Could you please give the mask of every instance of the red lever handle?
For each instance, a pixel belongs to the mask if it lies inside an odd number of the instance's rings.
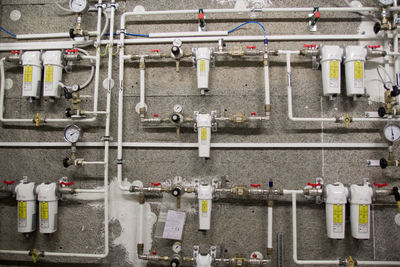
[[[70,53],[74,52],[78,52],[78,49],[67,49],[66,52]]]
[[[369,45],[368,48],[374,49],[379,48],[382,46],[380,45]]]
[[[152,251],[152,255],[156,255],[158,253],[156,251]]]
[[[157,113],[153,113],[155,114],[152,116],[157,117],[158,117],[158,114]]]
[[[22,52],[17,50],[13,50],[12,49],[11,54],[18,54],[18,55]]]
[[[257,47],[255,46],[246,46],[247,49],[255,49]]]
[[[372,183],[375,184],[373,185],[379,188],[386,186],[387,186],[387,183],[386,182],[382,184],[377,184],[376,182]]]
[[[321,184],[319,183],[315,184],[310,183],[306,184],[313,187],[321,186]]]
[[[160,52],[160,49],[152,49],[151,52]]]
[[[304,47],[307,48],[316,48],[317,45],[315,44],[308,44],[310,45],[304,44]]]
[[[254,253],[252,256],[253,258],[257,258],[257,254]]]
[[[316,18],[320,18],[321,16],[320,12],[318,11],[314,13],[314,17]]]
[[[159,183],[155,183],[151,182],[152,185],[155,186],[160,186],[161,185],[160,181]]]
[[[199,13],[198,15],[198,19],[204,19],[204,13]]]
[[[73,182],[61,182],[61,185],[70,186],[68,185],[72,185],[75,183]]]
[[[251,187],[261,187],[261,184],[251,184]]]
[[[11,185],[15,183],[15,181],[11,181],[9,182],[5,180],[4,179],[3,183],[9,185]]]

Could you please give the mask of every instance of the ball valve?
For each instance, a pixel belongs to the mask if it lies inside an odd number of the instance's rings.
[[[28,183],[22,180],[15,188],[16,198],[18,205],[17,211],[18,217],[18,232],[28,234],[36,230],[36,202],[35,187],[35,183],[32,182]]]
[[[323,95],[328,96],[332,99],[334,97],[340,94],[341,88],[341,83],[340,85],[341,77],[341,66],[340,66],[342,59],[343,49],[338,46],[332,46],[324,45],[321,49],[321,54],[320,52],[321,60],[321,65],[323,85]]]
[[[49,234],[53,233],[57,231],[58,210],[57,183],[42,183],[36,187],[36,192],[38,196],[39,206],[39,218],[40,232],[45,234]]]
[[[31,103],[32,100],[40,98],[40,89],[42,77],[42,72],[41,51],[28,51],[23,53],[21,57],[23,68],[23,85],[22,96],[28,98]]]
[[[344,239],[345,229],[345,222],[346,206],[348,194],[348,190],[342,183],[336,182],[338,183],[330,184],[326,185],[325,190],[326,216],[327,234],[329,238],[334,239]]]
[[[370,239],[370,206],[372,202],[373,190],[369,182],[365,181],[363,185],[358,185],[354,184],[350,186],[350,210],[351,232],[353,237],[357,239]]]

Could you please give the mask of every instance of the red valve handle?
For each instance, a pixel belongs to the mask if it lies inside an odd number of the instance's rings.
[[[198,15],[198,19],[204,19],[204,13],[199,13]]]
[[[156,251],[152,251],[152,255],[156,255],[158,253]]]
[[[11,54],[15,55],[13,54],[18,54],[18,55],[22,52],[17,50],[13,50],[12,49]]]
[[[368,48],[373,49],[379,48],[382,46],[380,45],[368,45]]]
[[[314,13],[314,17],[316,18],[320,18],[321,16],[320,12],[318,11]]]
[[[155,183],[151,182],[152,185],[155,186],[160,186],[161,185],[160,181],[159,183]]]
[[[158,117],[158,114],[157,113],[153,113],[155,114],[152,116],[157,117]]]
[[[5,180],[4,179],[3,183],[9,185],[11,185],[15,183],[15,181],[11,181],[9,182]]]
[[[261,184],[251,184],[251,187],[261,187]]]
[[[315,44],[308,44],[310,45],[304,44],[304,47],[307,48],[316,48],[317,45]]]
[[[254,116],[256,115],[256,112],[251,112],[251,115]]]
[[[66,52],[70,53],[77,52],[78,52],[78,49],[67,49]]]
[[[151,52],[160,52],[160,49],[152,49]]]
[[[321,186],[321,183],[314,184],[310,183],[306,184],[313,187]]]
[[[257,47],[255,46],[246,46],[247,49],[255,49]]]
[[[68,185],[72,185],[75,183],[73,182],[67,182],[69,183],[65,182],[61,182],[61,185],[70,186]]]
[[[252,256],[253,258],[257,258],[257,254],[254,253]]]
[[[387,186],[387,183],[386,182],[382,184],[377,184],[376,182],[372,183],[375,184],[373,185],[379,188],[386,186]]]

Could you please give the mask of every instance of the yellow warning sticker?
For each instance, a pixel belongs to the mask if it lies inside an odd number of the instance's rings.
[[[48,202],[40,202],[40,212],[41,220],[47,220],[49,219],[48,206]]]
[[[334,60],[330,61],[330,76],[328,77],[333,78],[339,78],[339,66],[338,61],[332,61]]]
[[[208,208],[208,201],[207,200],[203,200],[202,203],[202,212],[205,213],[207,212]]]
[[[333,207],[333,222],[336,223],[343,223],[343,205],[336,205],[336,203]]]
[[[24,67],[24,82],[32,82],[32,66],[31,66],[28,65]]]
[[[27,202],[25,201],[19,201],[18,204],[18,218],[21,219],[26,219],[27,217]]]
[[[206,140],[207,138],[207,128],[201,128],[201,138],[202,140]]]
[[[200,71],[205,71],[206,67],[205,66],[205,60],[200,60],[199,65],[200,63]]]
[[[53,66],[51,65],[47,65],[45,68],[45,82],[53,82]]]
[[[354,64],[354,78],[357,79],[363,79],[363,62],[359,61],[355,61]]]
[[[368,224],[368,205],[359,205],[359,223],[362,224]]]

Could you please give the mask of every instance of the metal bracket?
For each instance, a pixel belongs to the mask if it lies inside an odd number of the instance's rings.
[[[113,6],[116,10],[119,6],[119,4],[117,3],[108,3],[107,6],[107,8],[112,8]]]
[[[99,3],[95,4],[94,6],[96,9],[100,8],[104,9],[108,6],[107,5],[103,3],[104,4],[97,4]]]
[[[103,142],[108,141],[113,141],[113,137],[109,136],[102,136],[101,139],[101,141],[105,141]]]
[[[216,119],[217,115],[217,111],[211,111],[212,122],[211,125],[212,129],[211,127],[212,132],[217,132],[217,127],[218,125]]]
[[[118,159],[114,160],[114,163],[118,165],[121,165],[125,163],[125,160],[121,159]]]

